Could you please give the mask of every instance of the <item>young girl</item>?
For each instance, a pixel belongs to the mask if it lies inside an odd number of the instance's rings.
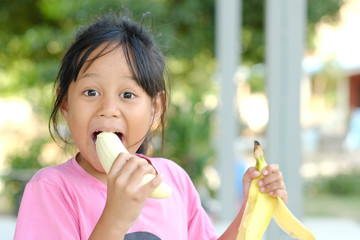
[[[50,131],[53,137],[56,135],[64,140],[57,130],[59,110],[66,121],[73,140],[79,152],[65,163],[40,170],[26,186],[18,216],[15,239],[124,239],[203,240],[218,239],[212,223],[203,208],[197,192],[189,177],[183,169],[170,160],[145,156],[151,133],[155,126],[164,127],[167,95],[164,78],[165,60],[149,33],[141,25],[132,22],[126,17],[119,18],[113,15],[108,15],[79,33],[63,59],[56,83],[57,95],[51,117]],[[100,163],[95,148],[96,135],[103,131],[116,132],[130,154],[120,153],[107,175]],[[265,177],[260,182],[261,190],[275,197],[280,196],[287,203],[287,194],[278,165],[268,165],[263,173]],[[244,201],[241,209],[234,221],[219,239],[235,239],[244,209],[251,180],[261,174],[254,168],[249,168],[243,178]],[[163,199],[152,199],[147,196],[158,186],[163,179],[172,189],[171,197]],[[143,176],[148,173],[153,173],[157,176],[146,185],[139,184]]]

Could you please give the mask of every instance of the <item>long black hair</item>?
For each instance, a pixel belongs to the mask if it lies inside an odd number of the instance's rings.
[[[63,57],[62,62],[54,87],[56,88],[57,94],[49,120],[49,129],[51,137],[56,141],[56,136],[65,143],[69,143],[63,135],[59,133],[58,124],[58,113],[63,101],[67,96],[69,87],[72,81],[76,81],[80,70],[84,67],[86,71],[93,62],[104,54],[108,53],[107,49],[111,47],[110,51],[118,47],[122,48],[128,64],[135,80],[147,93],[153,100],[159,93],[164,96],[160,98],[162,106],[162,114],[158,126],[162,131],[162,147],[164,142],[164,131],[167,96],[165,77],[166,69],[164,56],[157,46],[151,33],[143,25],[146,14],[142,16],[139,22],[132,21],[128,11],[124,11],[119,14],[111,12],[99,18],[92,24],[88,27],[80,30],[76,35],[75,41],[71,45]],[[145,154],[147,150],[152,137],[149,130],[148,134],[137,152]],[[105,45],[102,50],[92,59],[87,59],[95,49]]]

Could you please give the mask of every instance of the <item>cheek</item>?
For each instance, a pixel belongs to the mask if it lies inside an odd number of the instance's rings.
[[[68,118],[67,123],[71,134],[73,138],[76,142],[77,143],[82,139],[87,139],[87,127],[88,129],[90,119],[88,111],[89,108],[85,107],[80,107],[76,105],[70,105],[68,111]]]
[[[132,115],[131,119],[128,119],[129,128],[133,133],[136,132],[138,136],[141,135],[143,136],[147,134],[147,133],[151,127],[153,119],[153,117],[149,109],[144,109],[141,111],[139,111],[135,113]]]
[[[148,115],[139,115],[136,117],[134,117],[130,124],[132,128],[140,132],[147,132],[151,125],[151,117]]]

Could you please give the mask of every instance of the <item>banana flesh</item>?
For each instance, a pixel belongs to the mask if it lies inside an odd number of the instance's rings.
[[[97,136],[96,145],[96,150],[100,161],[103,167],[107,174],[109,172],[114,160],[116,159],[118,155],[122,152],[128,153],[127,149],[124,146],[120,140],[117,135],[111,132],[102,132]]]
[[[261,193],[257,182],[264,176],[261,176],[253,180],[250,187],[248,198],[240,225],[238,230],[238,234],[236,240],[261,240],[262,237],[269,224],[272,217],[273,217],[278,226],[290,236],[300,240],[315,240],[315,238],[311,231],[304,226],[290,211],[283,202],[281,198],[274,198],[267,194]],[[255,141],[254,144],[254,156],[256,160],[256,167],[258,171],[262,172],[263,168],[267,166],[267,164],[264,158],[263,152],[259,142]]]
[[[96,150],[100,161],[106,173],[108,173],[114,161],[121,152],[129,153],[120,140],[117,135],[111,132],[102,132],[97,136],[96,145]],[[151,198],[160,199],[170,196],[172,189],[165,182],[161,182],[159,186],[153,190],[149,197]],[[146,174],[140,183],[145,184],[152,180],[156,176],[153,174]]]

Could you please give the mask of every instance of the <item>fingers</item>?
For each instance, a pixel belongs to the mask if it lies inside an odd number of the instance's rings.
[[[251,183],[252,179],[259,177],[261,175],[259,171],[254,167],[250,167],[245,173],[243,177],[243,193],[242,195],[244,199],[247,199],[249,190]]]
[[[155,174],[156,173],[155,170],[149,162],[145,159],[134,156],[131,155],[125,162],[120,165],[122,165],[120,169],[117,169],[119,175],[124,175],[124,176],[128,175],[129,176],[136,172],[144,173],[142,174],[149,173]]]
[[[112,175],[120,169],[121,169],[126,162],[131,156],[130,154],[124,153],[120,153],[114,161],[109,171],[108,175]]]
[[[142,185],[142,190],[146,195],[147,196],[157,187],[159,186],[162,181],[162,177],[158,174],[156,174],[154,178],[150,181]]]
[[[284,185],[283,177],[282,173],[279,170],[279,166],[276,164],[271,164],[264,168],[262,172],[264,176],[261,180],[257,181],[260,188],[260,191],[264,193],[268,193],[273,197],[281,197],[283,200],[285,204],[287,204],[288,198],[285,183]]]
[[[161,177],[156,172],[152,165],[145,159],[126,153],[121,153],[114,162],[107,176],[107,197],[104,211],[109,216],[119,223],[118,226],[125,226],[126,229],[130,228],[135,222],[139,215],[147,199],[151,193],[161,182]],[[145,184],[142,183],[144,176],[149,173],[156,174],[152,180]]]
[[[124,184],[124,193],[129,196],[132,196],[134,200],[139,199],[137,200],[141,200],[148,197],[148,196],[161,182],[161,177],[158,175],[154,175],[153,179],[146,183],[143,182],[143,177],[151,171],[152,166],[148,164],[136,168],[131,174],[126,177],[125,174],[119,175],[118,180]]]
[[[279,188],[284,188],[285,186],[283,182],[283,178],[282,174],[279,170],[279,166],[276,164],[272,164],[265,167],[262,172],[264,177],[258,182],[258,184],[262,189],[263,191],[268,192],[275,190]]]
[[[155,169],[152,166],[146,159],[138,157],[137,156],[125,153],[120,153],[116,160],[114,162],[110,170],[109,175],[112,174],[120,174],[129,175],[138,168],[141,169],[145,167],[148,169],[145,169],[150,171],[146,171],[146,172],[154,174],[156,173]]]
[[[275,197],[280,197],[286,205],[288,202],[288,198],[287,191],[285,190],[281,190],[280,189],[273,191],[269,192],[270,196]]]
[[[262,171],[262,173],[265,177],[266,176],[272,173],[279,172],[279,165],[275,164],[271,164],[267,165]]]
[[[124,153],[120,153],[116,160],[114,162],[112,166],[108,175],[108,185],[117,189],[123,194],[129,196],[134,199],[142,199],[148,196],[154,188],[158,186],[161,182],[161,178],[156,172],[152,165],[145,159],[130,154]],[[147,174],[156,174],[155,178],[146,184],[141,184],[143,177]]]
[[[243,183],[250,183],[252,179],[256,178],[260,176],[260,172],[254,167],[249,167],[247,171],[245,173],[243,177]]]

